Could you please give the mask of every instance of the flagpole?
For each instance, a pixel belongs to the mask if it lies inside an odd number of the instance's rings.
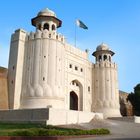
[[[77,19],[76,17],[75,20],[75,47],[77,47],[77,46],[76,42],[77,44],[76,40],[77,42],[77,28],[76,30],[77,27],[76,26],[80,26],[79,27],[84,29],[88,29],[88,28],[82,21]]]

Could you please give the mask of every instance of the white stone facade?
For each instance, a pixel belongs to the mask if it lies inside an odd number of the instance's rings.
[[[117,65],[111,61],[111,57],[115,54],[107,46],[106,44],[102,44],[98,46],[96,50],[93,54],[96,58],[96,64],[91,63],[88,59],[88,55],[87,51],[83,51],[67,43],[63,35],[57,33],[57,28],[61,26],[62,23],[61,20],[57,19],[55,13],[49,9],[45,9],[38,13],[37,17],[32,19],[32,25],[36,27],[36,31],[29,33],[21,29],[15,31],[15,32],[12,36],[11,41],[9,61],[8,78],[9,97],[10,109],[17,109],[42,108],[51,107],[55,109],[76,110],[81,111],[94,112],[98,112],[103,113],[105,117],[120,116],[119,107],[119,97],[117,69]]]

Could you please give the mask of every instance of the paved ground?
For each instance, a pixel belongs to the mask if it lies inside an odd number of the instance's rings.
[[[103,136],[95,136],[91,138],[92,137],[87,138],[83,138],[77,139],[79,138],[74,139],[74,138],[70,140],[140,140],[140,124],[137,124],[133,122],[133,118],[117,118],[115,119],[108,119],[103,121],[102,119],[102,121],[92,120],[90,123],[86,124],[81,124],[78,126],[77,127],[85,129],[100,128],[107,128],[111,131],[111,135]]]

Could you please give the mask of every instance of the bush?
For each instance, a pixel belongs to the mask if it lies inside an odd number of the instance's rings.
[[[70,128],[62,128],[50,125],[46,126],[47,125],[29,124],[31,123],[25,124],[27,123],[22,124],[18,123],[13,124],[9,123],[0,123],[0,136],[61,136],[78,135],[93,135],[108,134],[110,133],[109,130],[105,129],[97,129],[89,130],[85,130]]]
[[[132,105],[134,110],[134,114],[137,116],[140,116],[140,84],[137,84],[134,88],[134,93],[129,94],[127,98],[127,100],[129,100],[130,101]]]
[[[8,136],[38,136],[38,132],[37,129],[27,129],[25,130],[16,130],[12,132],[10,132],[9,131]]]
[[[77,135],[97,135],[106,134],[110,134],[110,131],[107,129],[96,129],[88,130],[72,129],[66,129],[62,130],[61,128],[60,131],[57,127],[57,129],[54,129],[53,126],[51,130],[50,128],[48,129],[40,128],[34,129],[36,128],[24,130],[15,130],[14,132],[10,132],[9,135],[12,136],[62,136]]]

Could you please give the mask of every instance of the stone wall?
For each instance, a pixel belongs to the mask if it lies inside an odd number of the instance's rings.
[[[128,93],[121,91],[119,91],[120,107],[120,111],[122,116],[133,116],[133,108],[131,103],[129,102],[131,101],[127,101]]]
[[[7,69],[2,67],[0,67],[0,110],[2,109],[6,109],[10,108],[8,106],[8,97],[7,82]],[[133,108],[130,102],[128,101],[127,100],[128,93],[121,91],[119,91],[120,107],[120,111],[122,116],[133,116]]]
[[[20,123],[24,122],[29,123],[29,122],[36,123],[40,123],[50,125],[57,125],[72,124],[87,123],[96,119],[102,120],[103,118],[103,114],[101,113],[86,112],[82,111],[66,110],[50,108],[41,108],[39,109],[26,109],[10,110],[4,110],[0,111],[0,121],[5,122],[15,122]]]
[[[6,68],[0,67],[0,109],[8,109],[8,97],[7,82],[7,69]]]

